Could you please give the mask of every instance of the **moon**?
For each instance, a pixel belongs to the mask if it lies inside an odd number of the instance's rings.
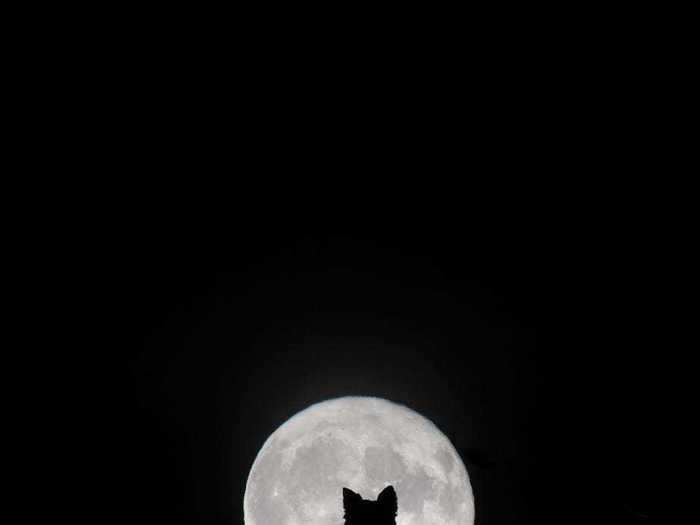
[[[247,525],[343,525],[342,488],[347,487],[369,500],[376,500],[378,494],[388,485],[393,485],[398,497],[397,525],[473,525],[475,513],[473,495],[468,473],[459,455],[447,437],[430,421],[409,408],[383,399],[368,397],[343,397],[314,404],[288,420],[269,437],[256,457],[248,477],[244,499],[244,520]]]

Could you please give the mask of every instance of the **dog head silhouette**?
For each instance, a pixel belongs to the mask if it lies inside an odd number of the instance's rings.
[[[396,525],[395,519],[398,508],[396,494],[392,486],[388,486],[380,493],[376,502],[364,500],[360,495],[347,488],[343,488],[343,501],[345,512],[345,525]]]

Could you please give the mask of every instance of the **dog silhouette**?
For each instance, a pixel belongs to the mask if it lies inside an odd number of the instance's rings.
[[[398,508],[397,497],[395,492],[392,486],[387,486],[379,495],[376,502],[364,500],[360,495],[347,488],[343,488],[343,501],[345,512],[345,525],[397,525],[395,520]]]

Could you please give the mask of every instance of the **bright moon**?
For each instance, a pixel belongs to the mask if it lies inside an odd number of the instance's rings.
[[[347,487],[369,500],[376,500],[378,494],[388,485],[394,485],[398,499],[397,525],[473,525],[475,512],[472,490],[465,466],[448,438],[428,420],[410,409],[382,399],[367,397],[344,397],[312,405],[287,421],[270,436],[258,454],[248,477],[244,501],[244,516],[246,525],[343,525],[342,488]]]

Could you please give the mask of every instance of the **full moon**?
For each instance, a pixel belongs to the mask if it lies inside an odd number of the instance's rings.
[[[376,500],[379,493],[388,485],[392,485],[397,493],[398,511],[396,521],[397,525],[473,525],[475,512],[471,484],[464,464],[448,438],[430,421],[408,408],[379,398],[363,397],[344,397],[315,404],[295,415],[281,426],[269,437],[256,457],[248,478],[244,499],[244,517],[246,525],[343,525],[342,488],[347,487],[368,500]]]

